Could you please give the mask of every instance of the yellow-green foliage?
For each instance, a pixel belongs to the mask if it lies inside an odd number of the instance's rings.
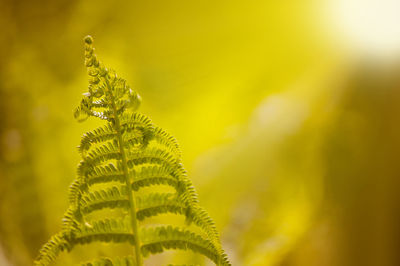
[[[140,96],[128,86],[125,80],[121,78],[112,70],[105,67],[94,55],[93,40],[89,35],[85,40],[85,63],[90,77],[89,88],[74,115],[80,122],[92,116],[105,120],[105,125],[83,135],[79,148],[82,158],[77,171],[77,177],[70,187],[70,205],[64,216],[62,230],[51,238],[42,248],[35,265],[48,265],[53,262],[61,251],[69,251],[79,244],[89,244],[95,241],[111,243],[125,243],[133,246],[134,251],[132,255],[126,257],[98,258],[83,265],[143,265],[143,259],[151,254],[160,253],[167,249],[178,249],[189,250],[203,254],[218,265],[230,265],[220,243],[219,236],[213,221],[204,209],[199,206],[196,192],[181,163],[181,155],[175,138],[156,126],[146,116],[136,112],[140,104]],[[167,213],[185,216],[188,226],[192,223],[204,233],[200,235],[189,229],[167,224],[152,226],[140,224],[147,218]],[[154,192],[136,193],[146,187],[153,187],[158,185],[166,185],[174,188],[174,193]],[[117,215],[110,215],[107,209],[116,209],[123,210]],[[94,219],[93,212],[99,212]]]

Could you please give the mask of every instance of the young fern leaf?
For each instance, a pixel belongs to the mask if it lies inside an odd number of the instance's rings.
[[[230,265],[220,243],[219,236],[214,223],[205,210],[199,206],[196,192],[181,163],[181,154],[176,139],[160,128],[154,125],[150,119],[137,111],[141,101],[139,95],[128,86],[125,80],[117,76],[115,72],[105,67],[94,53],[93,40],[89,35],[85,40],[85,63],[90,77],[88,90],[74,114],[78,121],[83,121],[90,117],[96,117],[105,120],[105,125],[84,134],[79,147],[82,158],[77,170],[77,177],[71,185],[69,195],[69,207],[64,215],[62,231],[51,237],[41,250],[34,265],[48,265],[55,261],[59,253],[65,250],[69,251],[79,244],[84,245],[94,242],[125,243],[133,247],[133,253],[127,257],[96,258],[91,262],[86,262],[80,265],[94,266],[109,265],[143,265],[143,259],[149,255],[162,252],[167,249],[191,250],[207,257],[217,265]],[[192,223],[202,231],[202,236],[190,231],[189,227],[181,228],[167,224],[155,227],[141,226],[141,222],[150,217],[165,213],[184,216],[188,226]],[[164,184],[173,188],[174,193],[149,193],[140,189]],[[107,209],[123,210],[113,217]],[[96,217],[91,214],[97,212]]]

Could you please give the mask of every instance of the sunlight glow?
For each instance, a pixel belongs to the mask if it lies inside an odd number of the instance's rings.
[[[327,8],[327,18],[341,38],[353,49],[359,53],[365,53],[370,56],[379,57],[391,57],[400,55],[400,1],[396,0],[329,0]]]

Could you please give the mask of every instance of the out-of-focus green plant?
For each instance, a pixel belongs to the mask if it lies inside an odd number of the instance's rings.
[[[89,244],[95,241],[121,243],[128,243],[134,246],[134,254],[120,258],[100,258],[84,265],[143,265],[143,258],[151,254],[160,253],[167,249],[176,249],[191,250],[202,254],[219,265],[230,265],[220,243],[219,236],[213,221],[204,209],[199,206],[196,192],[181,163],[179,147],[174,137],[152,123],[149,118],[136,112],[140,104],[140,96],[127,85],[125,80],[121,78],[112,70],[108,69],[97,59],[92,46],[93,39],[89,35],[85,39],[85,61],[90,77],[89,91],[85,93],[80,105],[76,110],[75,117],[81,122],[92,116],[107,121],[106,125],[89,132],[83,136],[79,148],[82,160],[78,167],[78,176],[70,187],[70,205],[64,216],[62,230],[51,238],[41,249],[36,265],[48,265],[54,261],[62,250],[72,250],[76,244]],[[184,215],[188,226],[193,223],[200,228],[202,236],[195,231],[169,225],[150,227],[140,226],[140,222],[147,218],[167,213]],[[168,185],[174,189],[176,193],[150,193],[142,190],[155,185]],[[110,209],[121,212],[110,213]]]

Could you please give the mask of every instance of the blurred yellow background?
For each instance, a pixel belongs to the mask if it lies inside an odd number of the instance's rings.
[[[183,161],[200,196],[200,202],[216,221],[225,248],[233,265],[287,266],[380,265],[400,265],[400,162],[400,56],[400,4],[392,0],[362,0],[225,1],[156,1],[1,0],[0,8],[0,265],[31,265],[41,245],[61,227],[61,218],[67,206],[68,188],[80,159],[76,148],[83,133],[97,125],[97,120],[79,124],[71,116],[87,86],[86,71],[83,64],[83,37],[90,33],[94,38],[98,56],[107,65],[113,67],[144,99],[140,111],[177,138],[183,151]],[[172,260],[179,262],[194,258],[199,265],[210,265],[189,252],[168,252],[150,259],[148,265],[165,265]],[[70,254],[78,259],[84,255],[82,250]]]

